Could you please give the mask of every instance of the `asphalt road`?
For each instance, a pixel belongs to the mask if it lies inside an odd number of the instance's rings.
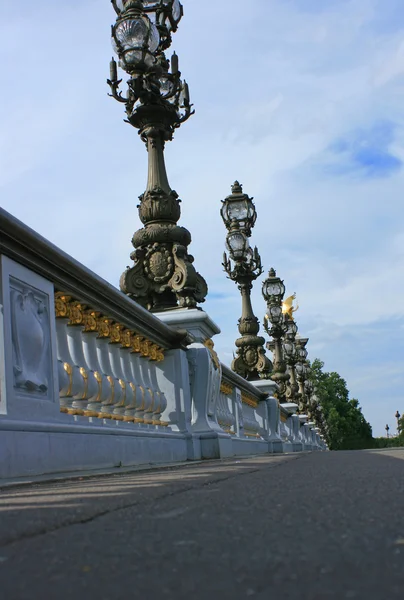
[[[8,489],[0,491],[0,598],[9,600],[32,599],[116,600],[132,598],[144,600],[162,598],[202,600],[229,599],[325,600],[330,599],[387,600],[404,599],[404,450],[301,454],[204,463],[178,468]]]

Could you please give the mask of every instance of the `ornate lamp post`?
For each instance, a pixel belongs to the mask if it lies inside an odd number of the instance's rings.
[[[267,304],[267,312],[264,321],[264,326],[269,336],[273,337],[273,341],[267,343],[267,348],[272,351],[274,356],[273,371],[270,377],[278,384],[279,388],[277,393],[279,401],[284,402],[288,401],[290,397],[290,389],[287,385],[289,380],[289,376],[284,356],[284,351],[282,343],[282,339],[287,330],[282,309],[282,304],[285,292],[284,282],[277,276],[275,270],[271,267],[267,279],[263,282],[262,291],[263,296]]]
[[[182,80],[176,53],[168,61],[164,52],[171,44],[171,33],[175,32],[183,13],[179,0],[111,0],[118,17],[112,28],[112,45],[119,59],[119,66],[129,75],[126,97],[118,90],[122,80],[118,78],[117,62],[112,58],[110,65],[110,77],[107,81],[111,89],[111,96],[125,105],[126,121],[138,130],[148,152],[148,180],[146,190],[140,197],[139,216],[144,227],[135,232],[132,241],[135,251],[130,255],[135,264],[122,274],[120,282],[121,290],[150,310],[161,310],[178,306],[195,307],[198,302],[203,302],[207,292],[206,282],[193,266],[193,258],[188,252],[191,236],[188,230],[177,225],[180,215],[180,201],[176,192],[170,188],[165,167],[164,152],[165,142],[172,140],[174,131],[193,114],[188,85]]]
[[[311,397],[314,391],[314,385],[310,379],[307,379],[305,382],[304,388],[306,404],[305,402],[305,410],[307,410],[310,403]]]
[[[395,414],[395,417],[397,421],[397,433],[399,436],[400,432],[400,420],[401,416],[398,410],[397,410]]]
[[[299,407],[300,410],[305,410],[307,399],[306,401],[305,385],[307,378],[308,373],[307,358],[308,353],[306,347],[308,342],[308,338],[304,338],[296,337],[296,347],[297,355],[298,359],[296,365],[296,371],[298,384],[299,398],[300,396]]]
[[[287,372],[289,373],[288,394],[287,393],[289,401],[299,403],[299,386],[297,381],[296,366],[299,359],[296,344],[296,337],[298,329],[296,324],[291,316],[287,312],[284,317],[286,329],[283,345],[287,368]]]
[[[229,253],[229,259],[225,251],[223,258],[223,266],[229,278],[237,283],[242,297],[242,314],[238,323],[238,327],[241,337],[236,340],[237,351],[231,367],[233,371],[248,380],[268,379],[272,368],[271,362],[265,355],[264,343],[265,339],[259,335],[259,322],[253,311],[251,301],[251,292],[253,283],[262,273],[261,259],[256,247],[252,251],[248,240],[256,219],[255,207],[250,197],[242,192],[242,186],[236,181],[232,187],[232,194],[225,199],[221,211],[222,218],[228,231],[226,239],[226,246]]]

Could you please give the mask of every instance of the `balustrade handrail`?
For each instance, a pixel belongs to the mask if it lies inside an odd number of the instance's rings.
[[[6,211],[0,207],[0,253],[5,255],[47,279],[53,283],[56,290],[71,294],[75,298],[125,325],[130,329],[135,329],[140,335],[144,335],[153,342],[165,349],[183,347],[190,343],[188,332],[172,328],[163,322],[102,278],[47,240]]]
[[[222,382],[226,383],[232,386],[240,389],[242,393],[244,392],[247,396],[251,396],[257,403],[264,400],[268,397],[268,394],[260,391],[251,383],[240,376],[236,373],[231,370],[228,366],[222,364]]]

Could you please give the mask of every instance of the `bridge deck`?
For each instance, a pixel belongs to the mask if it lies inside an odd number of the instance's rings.
[[[0,568],[1,596],[15,600],[32,598],[85,599],[168,598],[202,600],[206,598],[319,600],[352,598],[363,600],[404,598],[404,454],[404,450],[300,454],[212,462],[167,469],[6,489],[0,492]]]

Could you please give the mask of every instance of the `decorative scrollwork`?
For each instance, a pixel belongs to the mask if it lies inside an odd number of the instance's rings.
[[[71,299],[71,297],[67,295],[60,293],[55,293],[55,318],[69,318],[69,311],[68,304]]]
[[[242,402],[254,408],[257,408],[258,406],[258,401],[253,397],[245,392],[242,391],[241,394]]]
[[[220,388],[220,392],[228,396],[232,395],[233,391],[234,391],[234,387],[230,384],[222,380]]]
[[[214,349],[214,343],[211,339],[207,339],[204,343],[204,345],[208,350],[210,354],[215,370],[219,370],[221,365],[220,360],[217,353]]]

